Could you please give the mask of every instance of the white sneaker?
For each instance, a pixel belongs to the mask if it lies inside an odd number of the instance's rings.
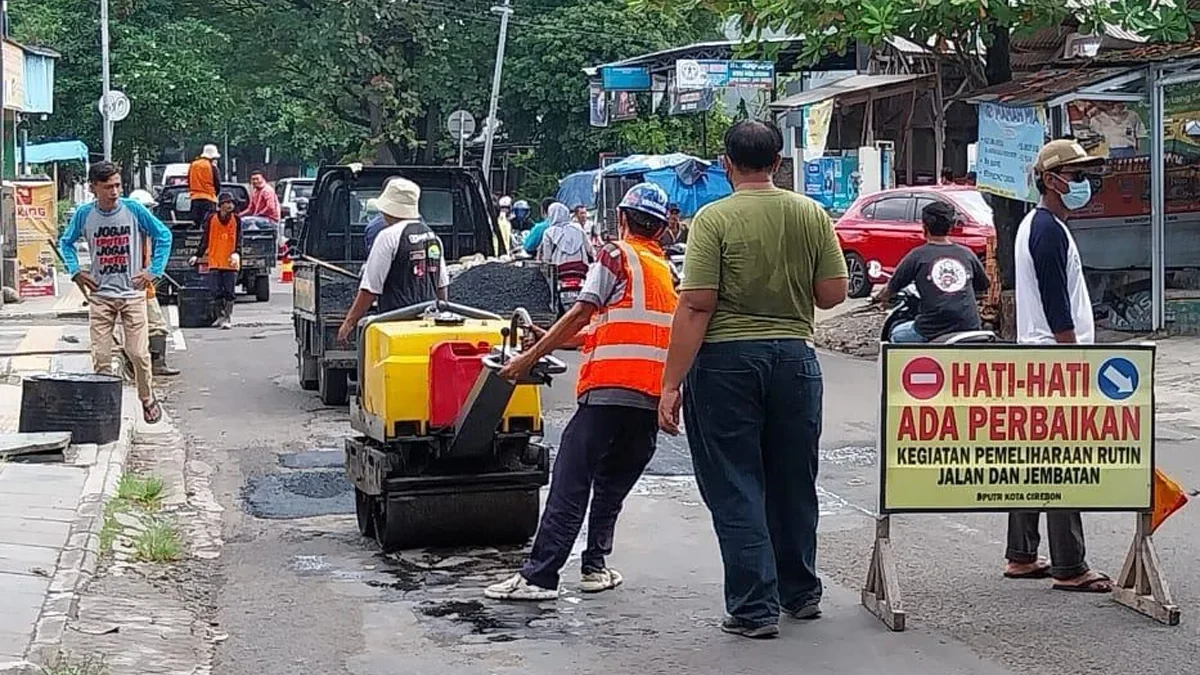
[[[617,571],[609,567],[599,571],[583,573],[581,577],[580,591],[587,593],[597,593],[616,588],[623,584],[623,576]]]
[[[485,589],[484,594],[487,598],[498,600],[537,601],[553,600],[557,599],[559,594],[557,589],[547,589],[531,584],[519,573],[505,581],[490,586]]]

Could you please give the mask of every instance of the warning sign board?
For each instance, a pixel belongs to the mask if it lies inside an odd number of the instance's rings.
[[[990,346],[885,345],[882,353],[881,468],[881,513],[1036,510],[1147,510],[1151,507],[1153,463],[1153,383],[1154,345],[988,345]]]

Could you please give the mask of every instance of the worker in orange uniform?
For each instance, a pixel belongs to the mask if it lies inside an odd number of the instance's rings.
[[[217,199],[221,189],[221,181],[217,161],[221,156],[215,144],[208,144],[203,147],[201,155],[191,162],[187,175],[192,219],[196,227],[203,227],[211,214],[217,210]]]
[[[668,221],[668,197],[659,186],[644,182],[629,189],[618,207],[620,241],[607,243],[591,266],[577,303],[532,345],[502,368],[499,375],[515,380],[556,348],[581,343],[583,359],[576,391],[579,407],[563,433],[555,462],[549,496],[529,558],[518,574],[485,590],[485,595],[492,599],[537,601],[557,598],[560,570],[569,557],[591,500],[586,549],[582,556],[581,591],[595,593],[621,586],[622,576],[606,564],[605,557],[612,552],[614,528],[624,500],[648,464],[656,448],[658,404],[672,316],[678,300],[673,273],[658,240]]]
[[[235,296],[237,274],[240,269],[241,234],[241,220],[235,212],[234,197],[228,193],[221,193],[219,201],[219,209],[206,221],[198,249],[188,263],[193,266],[200,262],[207,262],[209,280],[218,309],[217,325],[223,329],[230,329]]]

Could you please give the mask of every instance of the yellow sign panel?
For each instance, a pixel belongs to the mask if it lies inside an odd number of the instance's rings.
[[[885,345],[882,356],[881,475],[880,511],[887,513],[1074,509],[1142,511],[1152,507],[1154,345],[985,346]]]

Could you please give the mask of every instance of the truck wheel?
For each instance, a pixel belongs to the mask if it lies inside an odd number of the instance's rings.
[[[257,302],[265,302],[269,301],[270,295],[270,279],[269,275],[264,275],[256,277],[254,285],[254,291]]]
[[[298,381],[302,390],[311,391],[317,390],[319,385],[318,378],[318,364],[316,358],[305,354],[302,352],[297,354],[297,367]]]
[[[344,369],[321,367],[319,371],[319,380],[318,387],[320,400],[326,405],[335,406],[347,405],[348,399],[348,371]]]

